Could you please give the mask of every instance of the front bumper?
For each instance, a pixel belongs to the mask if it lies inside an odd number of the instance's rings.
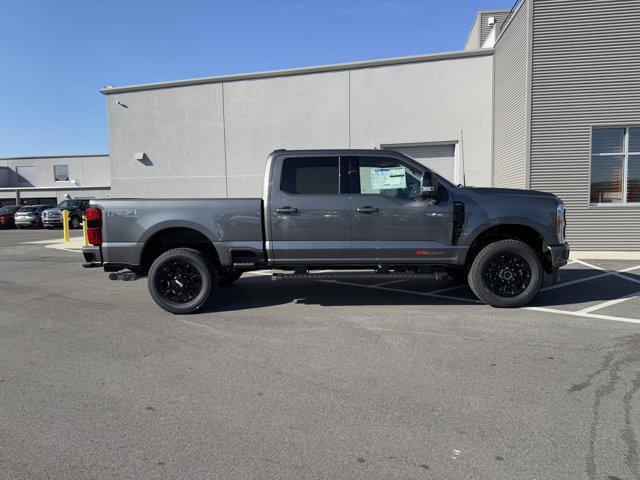
[[[43,225],[48,227],[51,226],[51,227],[62,226],[63,220],[62,222],[62,218],[43,218],[42,221]]]
[[[28,218],[15,218],[14,221],[16,225],[21,226],[34,226],[38,225],[38,221],[37,218],[30,218],[26,217]]]
[[[83,268],[94,268],[103,266],[103,262],[102,257],[101,248],[97,246],[90,245],[82,247],[82,252],[85,260],[83,263]]]
[[[551,245],[547,246],[548,251],[552,269],[555,270],[567,264],[569,259],[570,251],[569,243],[565,243],[561,245]]]

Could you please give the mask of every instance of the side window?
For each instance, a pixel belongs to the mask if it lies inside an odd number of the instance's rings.
[[[62,202],[58,205],[58,208],[63,209],[69,208],[71,203],[71,202],[67,200]]]
[[[292,194],[309,195],[331,195],[340,193],[340,185],[339,162],[337,157],[321,157],[317,158],[288,158],[283,161],[280,189],[284,192]]]
[[[412,199],[420,197],[420,186],[421,172],[413,169],[403,164],[396,159],[386,158],[372,158],[360,157],[358,165],[359,182],[355,189],[359,188],[359,192],[353,193],[383,195],[395,198],[406,199]]]

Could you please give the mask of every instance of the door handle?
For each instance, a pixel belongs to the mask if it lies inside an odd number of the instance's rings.
[[[368,206],[363,206],[365,207],[360,207],[356,209],[357,212],[366,214],[375,213],[379,211],[380,210],[376,207]]]
[[[284,207],[278,208],[276,209],[276,213],[285,214],[293,214],[298,212],[297,208],[286,206]]]

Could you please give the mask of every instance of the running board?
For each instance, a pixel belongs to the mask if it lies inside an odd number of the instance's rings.
[[[373,278],[385,281],[418,279],[441,280],[447,277],[446,272],[417,273],[411,272],[397,272],[381,273],[373,271],[369,272],[365,271],[343,271],[334,271],[336,272],[316,273],[276,273],[272,274],[272,280],[301,279],[314,279],[325,280],[347,278]]]

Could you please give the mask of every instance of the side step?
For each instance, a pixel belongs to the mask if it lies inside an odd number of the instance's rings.
[[[272,280],[301,279],[329,279],[352,278],[376,278],[382,281],[389,280],[418,279],[441,280],[447,277],[446,272],[395,272],[381,273],[374,271],[332,271],[334,272],[312,273],[276,273],[272,274]]]

